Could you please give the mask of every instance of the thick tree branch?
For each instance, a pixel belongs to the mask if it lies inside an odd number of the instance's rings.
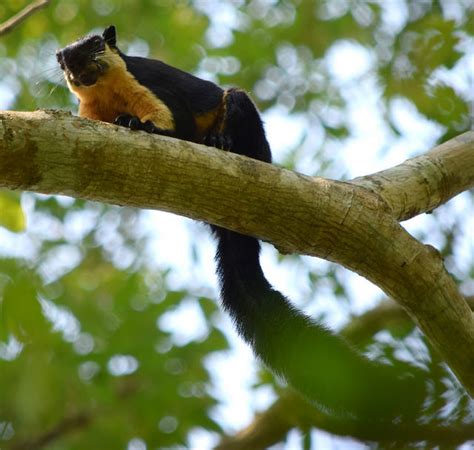
[[[425,154],[406,161],[398,166],[370,175],[354,179],[353,183],[372,190],[380,195],[389,206],[394,217],[399,220],[406,220],[424,212],[429,212],[456,195],[474,187],[474,131],[470,131],[442,144]]]
[[[45,7],[51,0],[37,0],[27,6],[22,10],[6,21],[0,25],[0,36],[4,35],[10,32],[13,28],[17,26],[26,19],[37,11]]]
[[[380,196],[363,187],[353,184],[308,177],[261,162],[183,141],[135,132],[98,122],[75,118],[67,114],[43,111],[34,113],[6,112],[0,115],[0,187],[71,196],[116,204],[165,210],[249,234],[273,243],[281,250],[317,256],[339,263],[371,280],[399,303],[405,307],[469,392],[474,396],[474,320],[468,306],[445,269],[440,254],[431,247],[423,245],[407,233],[394,218],[390,209]],[[472,139],[473,134],[467,134],[464,139]]]

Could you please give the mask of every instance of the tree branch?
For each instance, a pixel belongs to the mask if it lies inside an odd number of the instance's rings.
[[[55,440],[68,434],[79,430],[88,426],[91,422],[91,418],[89,414],[85,412],[81,412],[65,418],[51,429],[37,437],[28,439],[29,440],[16,443],[9,447],[12,450],[38,450],[49,444]]]
[[[103,123],[76,118],[64,113],[41,111],[36,113],[6,112],[0,114],[0,187],[16,190],[28,190],[50,194],[59,194],[122,205],[159,209],[215,224],[271,242],[285,252],[294,252],[316,256],[339,263],[372,281],[400,304],[404,306],[458,377],[470,394],[474,394],[474,320],[468,306],[460,294],[454,281],[445,270],[440,254],[431,247],[423,245],[406,232],[393,217],[391,210],[380,196],[359,185],[308,177],[251,159],[184,141],[136,132]],[[469,133],[462,136],[472,148],[474,134]],[[435,196],[447,200],[449,195]]]
[[[474,438],[474,424],[443,426],[436,424],[393,424],[384,426],[383,430],[378,429],[372,425],[366,426],[328,416],[309,403],[301,396],[290,389],[286,389],[280,395],[278,399],[265,411],[256,415],[251,423],[233,436],[225,436],[215,450],[245,450],[250,448],[254,450],[263,450],[283,440],[287,433],[293,428],[307,429],[316,428],[341,436],[346,436],[365,441],[379,442],[384,441],[390,441],[392,445],[396,442],[400,445],[426,440],[440,444],[446,444],[455,445]],[[376,307],[359,316],[352,319],[341,332],[350,342],[360,344],[367,340],[379,331],[394,326],[415,326],[402,308],[392,301],[387,300],[382,302]],[[474,296],[465,299],[474,311]]]
[[[361,441],[387,443],[400,448],[410,443],[426,441],[440,445],[458,445],[474,438],[474,424],[443,426],[436,424],[426,424],[408,423],[385,425],[381,428],[375,425],[355,423],[350,420],[331,417],[317,410],[295,392],[287,391],[263,414],[256,416],[252,424],[232,437],[225,437],[215,450],[265,450],[274,444],[283,440],[287,432],[293,428],[309,430],[312,426],[336,435],[353,438]]]
[[[26,19],[37,11],[45,7],[51,0],[37,0],[29,5],[9,19],[2,24],[0,24],[0,36],[4,35],[10,32],[13,28],[17,26]]]
[[[424,212],[429,212],[458,194],[474,187],[474,131],[470,131],[442,144],[425,154],[406,161],[398,166],[370,175],[358,178],[352,181],[353,183],[371,190],[379,194],[389,206],[394,217],[398,220],[406,220]]]

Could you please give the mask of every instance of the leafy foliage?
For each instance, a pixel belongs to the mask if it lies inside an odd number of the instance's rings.
[[[23,205],[28,220],[26,230],[18,196],[0,192],[0,442],[30,448],[66,449],[99,448],[148,448],[187,445],[196,428],[219,432],[225,424],[214,412],[219,401],[205,361],[211,353],[229,349],[227,338],[215,325],[216,302],[196,294],[198,286],[183,290],[172,289],[169,273],[152,266],[148,260],[149,236],[141,229],[141,212],[57,197],[25,195]],[[406,116],[431,124],[429,145],[456,135],[470,128],[469,107],[473,94],[469,87],[468,52],[473,40],[473,9],[469,1],[421,1],[331,0],[175,1],[161,0],[119,1],[57,0],[0,40],[0,105],[5,108],[30,110],[38,107],[76,109],[75,102],[63,85],[54,50],[90,31],[98,31],[112,22],[118,29],[120,46],[126,51],[149,55],[224,84],[241,86],[251,91],[261,110],[281,109],[289,117],[299,117],[308,127],[303,137],[283,156],[286,166],[325,176],[345,177],[351,169],[334,162],[359,134],[355,121],[365,121],[366,105],[371,102],[385,136],[381,151],[406,137]],[[363,344],[370,354],[390,361],[417,341],[411,357],[433,373],[434,383],[428,417],[459,424],[469,416],[469,404],[429,348],[407,328],[394,326],[384,335],[364,339]],[[464,257],[462,249],[469,245],[469,224],[464,211],[447,206],[431,217],[423,228],[414,231],[418,238],[437,244],[466,293],[474,270],[474,260]],[[341,305],[349,311],[354,296],[346,273],[333,266],[286,258],[290,268],[296,268],[303,294],[322,291],[345,302]],[[205,323],[206,335],[179,344],[160,319],[189,301],[199,309]],[[7,19],[29,2],[25,0],[4,0],[0,5],[0,20]],[[264,371],[258,380],[266,385],[275,381]],[[301,446],[309,449],[312,441],[308,434]]]
[[[20,204],[20,200],[19,196],[9,192],[0,192],[0,211],[2,211],[0,218],[0,225],[12,231],[17,232],[23,231],[25,228],[25,217],[22,209]]]
[[[101,443],[105,446],[120,447],[136,436],[146,436],[150,443],[159,442],[166,446],[185,442],[190,429],[201,426],[209,430],[219,431],[221,427],[205,414],[216,402],[208,393],[209,374],[201,362],[211,352],[227,349],[227,341],[218,330],[208,324],[205,340],[176,345],[170,333],[159,329],[158,318],[173,310],[190,295],[186,292],[167,290],[163,279],[137,267],[132,270],[120,269],[107,260],[101,248],[90,244],[95,240],[91,229],[76,245],[82,250],[81,261],[72,270],[53,280],[53,266],[49,263],[47,254],[56,249],[63,240],[62,236],[44,246],[38,253],[32,267],[14,259],[4,259],[1,263],[1,333],[0,360],[2,385],[9,386],[7,394],[0,397],[3,424],[8,423],[15,434],[15,441],[34,447],[34,441],[57,427],[66,427],[67,420],[79,417],[74,426],[84,432],[71,434],[63,442],[59,441],[47,448],[83,448],[91,442]],[[208,317],[217,306],[204,299],[193,300]],[[103,215],[97,218],[98,229],[111,213],[104,209]],[[36,210],[49,209],[44,203]],[[123,216],[132,212],[119,211]]]

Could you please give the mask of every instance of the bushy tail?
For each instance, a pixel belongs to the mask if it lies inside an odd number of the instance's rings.
[[[420,380],[393,367],[374,363],[361,356],[343,340],[293,307],[281,293],[273,289],[264,276],[259,261],[260,244],[256,239],[216,227],[212,228],[218,239],[217,260],[223,306],[233,318],[238,331],[271,370],[285,379],[308,398],[329,411],[364,420],[385,420],[414,413],[422,401],[424,390]]]
[[[327,409],[337,413],[350,415],[363,420],[389,419],[415,411],[421,402],[424,394],[423,386],[419,379],[406,374],[400,369],[371,362],[352,349],[345,341],[294,308],[282,294],[272,288],[264,276],[259,261],[260,244],[256,239],[213,226],[213,230],[218,240],[217,261],[223,306],[231,315],[239,332],[271,370],[284,378],[307,397]],[[231,151],[270,163],[271,153],[259,114],[251,99],[242,90],[230,89],[225,92],[225,112],[221,131],[232,142]]]

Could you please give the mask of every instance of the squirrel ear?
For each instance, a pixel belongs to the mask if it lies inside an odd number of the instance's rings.
[[[104,31],[102,35],[105,41],[109,46],[116,47],[116,29],[114,25],[112,25],[107,27]]]

